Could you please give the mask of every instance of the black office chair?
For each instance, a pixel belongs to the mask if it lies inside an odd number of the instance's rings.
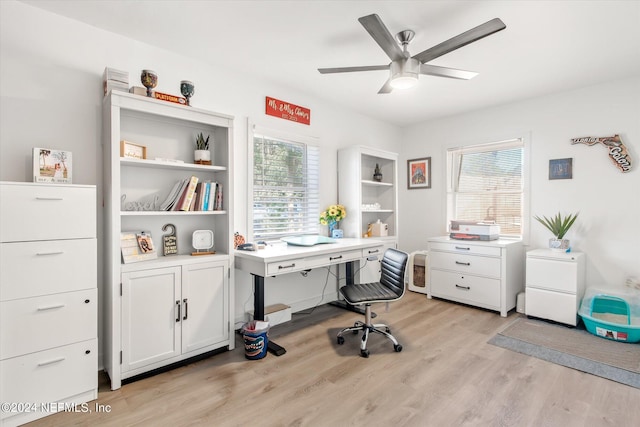
[[[350,331],[357,335],[358,331],[363,331],[360,354],[364,358],[369,357],[369,351],[366,347],[369,334],[375,332],[383,335],[393,342],[395,352],[402,352],[402,347],[390,332],[390,328],[385,324],[372,324],[371,303],[396,301],[404,295],[405,289],[404,277],[409,255],[396,249],[387,249],[384,254],[381,265],[381,276],[379,282],[360,284],[352,284],[341,287],[340,291],[347,303],[351,305],[365,305],[365,322],[356,321],[352,327],[348,327],[339,332],[337,336],[337,344],[344,344],[343,334]]]

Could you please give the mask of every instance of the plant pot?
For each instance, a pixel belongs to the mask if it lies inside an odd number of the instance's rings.
[[[570,241],[567,239],[560,239],[552,238],[550,239],[549,240],[549,247],[552,251],[557,252],[565,252],[569,249],[570,245]]]
[[[199,164],[207,165],[211,165],[211,152],[208,150],[195,150],[194,153],[194,163]]]

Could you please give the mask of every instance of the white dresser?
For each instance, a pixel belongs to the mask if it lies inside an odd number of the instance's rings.
[[[555,321],[576,326],[578,318],[577,314],[585,289],[585,257],[583,253],[577,252],[563,253],[554,252],[549,249],[538,249],[527,252],[526,263],[526,287],[525,310],[526,315]]]
[[[96,187],[91,186],[0,182],[0,401],[4,405],[0,417],[0,425],[7,426],[19,425],[65,409],[63,402],[78,405],[97,398],[98,372],[97,323],[97,252],[96,229]]]
[[[506,317],[508,312],[516,306],[516,295],[524,289],[524,250],[521,240],[466,241],[450,239],[449,237],[435,237],[429,239],[429,283],[427,287],[427,298],[437,297],[492,310],[499,311],[502,317]]]

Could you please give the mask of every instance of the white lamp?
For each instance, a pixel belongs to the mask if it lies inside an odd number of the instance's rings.
[[[420,63],[417,59],[411,58],[407,58],[402,60],[392,62],[390,68],[390,85],[395,89],[406,89],[412,87],[417,83],[420,69]]]

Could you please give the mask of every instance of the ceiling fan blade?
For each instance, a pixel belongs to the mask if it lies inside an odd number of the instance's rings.
[[[402,49],[391,34],[378,15],[372,13],[371,15],[365,16],[358,19],[359,21],[371,36],[384,51],[391,60],[398,60],[404,58],[404,55]]]
[[[487,22],[458,35],[422,52],[415,55],[412,57],[423,63],[428,62],[445,54],[497,32],[506,28],[506,26],[499,18],[495,18]]]
[[[318,68],[318,70],[321,74],[340,73],[352,72],[369,71],[373,71],[382,70],[389,71],[389,65],[375,65],[373,66],[360,66],[348,67],[326,68]]]
[[[420,69],[420,74],[459,79],[468,80],[478,75],[478,73],[470,71],[456,69],[425,64],[421,64]]]
[[[393,90],[393,88],[390,83],[392,79],[388,79],[378,92],[378,94],[384,94],[391,93]]]

